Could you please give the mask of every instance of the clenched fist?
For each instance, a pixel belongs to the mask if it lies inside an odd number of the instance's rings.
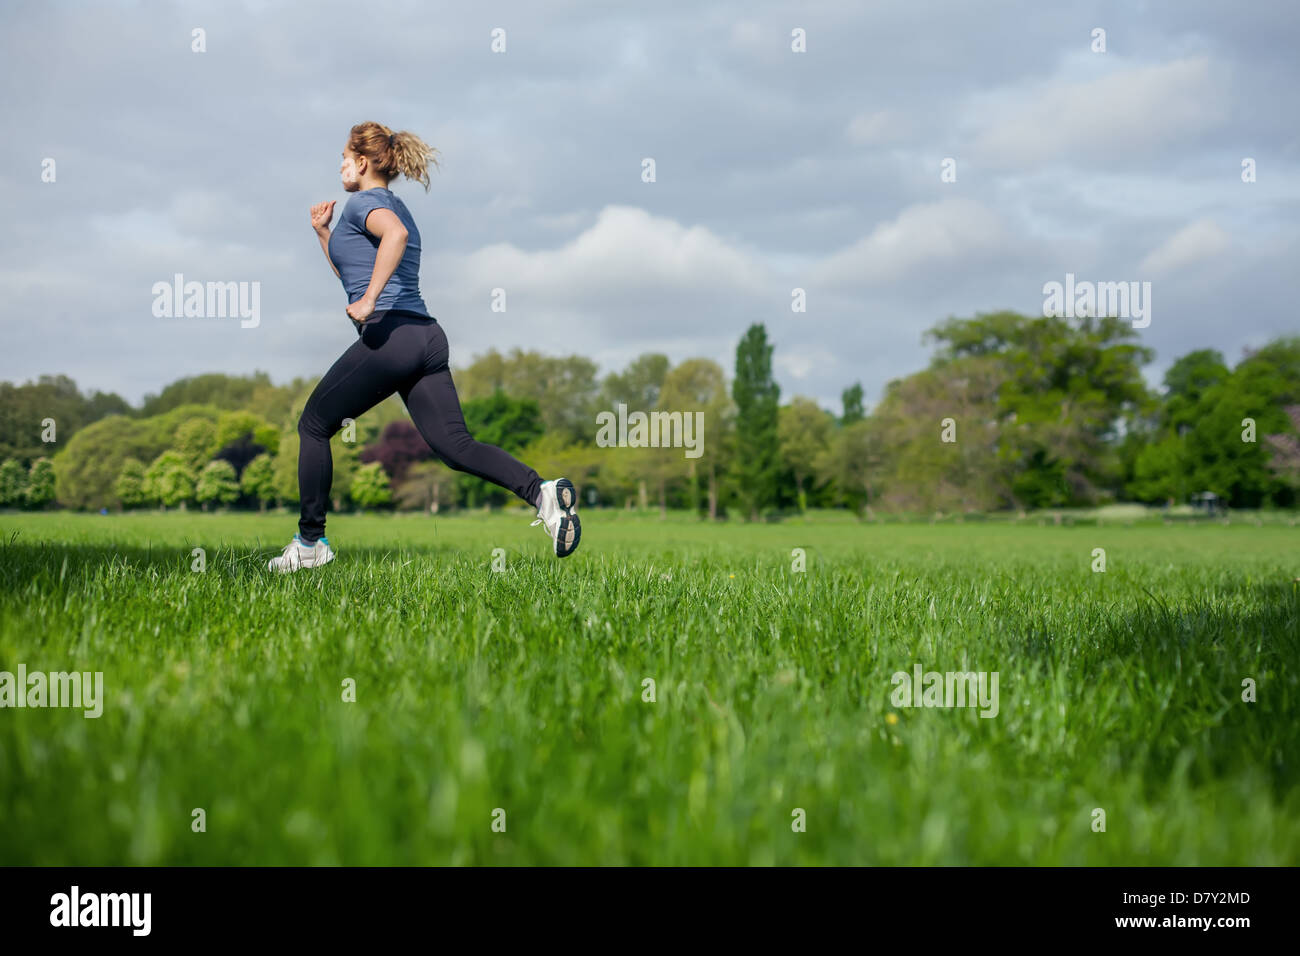
[[[313,205],[310,209],[310,217],[313,228],[318,233],[327,231],[332,220],[335,201],[331,200]]]

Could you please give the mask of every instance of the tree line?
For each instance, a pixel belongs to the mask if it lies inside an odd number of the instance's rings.
[[[1175,360],[1153,391],[1140,371],[1155,358],[1127,323],[1114,317],[1042,318],[1007,311],[945,320],[924,333],[933,351],[928,367],[890,382],[869,413],[860,383],[844,387],[838,415],[797,394],[783,403],[771,370],[774,347],[761,323],[751,326],[739,341],[730,376],[711,359],[691,358],[674,365],[664,354],[648,353],[604,377],[587,357],[490,351],[454,373],[468,427],[477,439],[502,447],[548,476],[568,475],[581,487],[584,506],[683,508],[711,518],[731,513],[747,518],[814,507],[842,507],[856,511],[964,512],[1094,505],[1111,502],[1180,503],[1209,491],[1234,508],[1295,507],[1300,493],[1300,336],[1279,338],[1229,364],[1217,350],[1197,349]],[[46,376],[24,385],[0,384],[0,506],[90,509],[265,507],[297,503],[297,420],[316,382],[302,378],[278,386],[261,371],[248,376],[202,375],[175,381],[134,407],[113,393],[82,394],[67,376]],[[512,494],[439,463],[394,395],[350,424],[332,439],[334,508],[435,510],[507,504]],[[597,415],[621,405],[633,412],[695,415],[703,430],[698,455],[686,455],[679,446],[621,447],[597,442]]]

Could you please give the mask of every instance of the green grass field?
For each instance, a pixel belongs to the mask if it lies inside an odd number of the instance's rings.
[[[97,720],[72,709],[0,709],[0,864],[1300,864],[1300,685],[1300,532],[1288,525],[1041,526],[1037,523],[861,524],[844,520],[743,526],[589,511],[579,553],[559,562],[527,515],[335,516],[328,532],[340,560],[322,569],[279,577],[264,569],[295,529],[295,516],[0,514],[0,671],[103,671],[106,703]],[[923,670],[999,672],[999,714],[985,719],[969,708],[894,708],[892,673]],[[1242,702],[1243,679],[1257,681],[1257,702]],[[206,549],[206,571],[192,571],[192,548]],[[1093,572],[1093,548],[1105,548],[1107,572]],[[793,548],[806,550],[806,572],[792,571]],[[192,831],[193,809],[205,810],[206,832]],[[1106,832],[1093,832],[1094,808],[1106,811]],[[504,548],[505,572],[493,571],[493,548]],[[654,679],[657,700],[645,702],[644,679]],[[355,680],[356,702],[342,700],[347,679]]]

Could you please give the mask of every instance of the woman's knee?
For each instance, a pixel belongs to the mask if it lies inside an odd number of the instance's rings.
[[[435,445],[431,444],[439,458],[449,467],[460,472],[471,472],[472,451],[478,443],[465,433],[458,436],[453,434]]]
[[[309,405],[298,418],[297,429],[300,439],[328,440],[338,429],[337,425],[332,427],[319,416]]]

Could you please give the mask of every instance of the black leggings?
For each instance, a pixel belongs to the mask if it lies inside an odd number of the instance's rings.
[[[494,483],[515,493],[530,505],[537,506],[541,479],[538,473],[495,446],[476,441],[467,430],[449,367],[447,337],[436,320],[403,310],[389,310],[372,316],[358,329],[359,337],[328,370],[311,395],[298,422],[300,449],[298,470],[301,502],[300,537],[310,543],[323,536],[333,472],[329,438],[341,429],[344,418],[354,419],[398,391],[423,439],[448,466]]]

